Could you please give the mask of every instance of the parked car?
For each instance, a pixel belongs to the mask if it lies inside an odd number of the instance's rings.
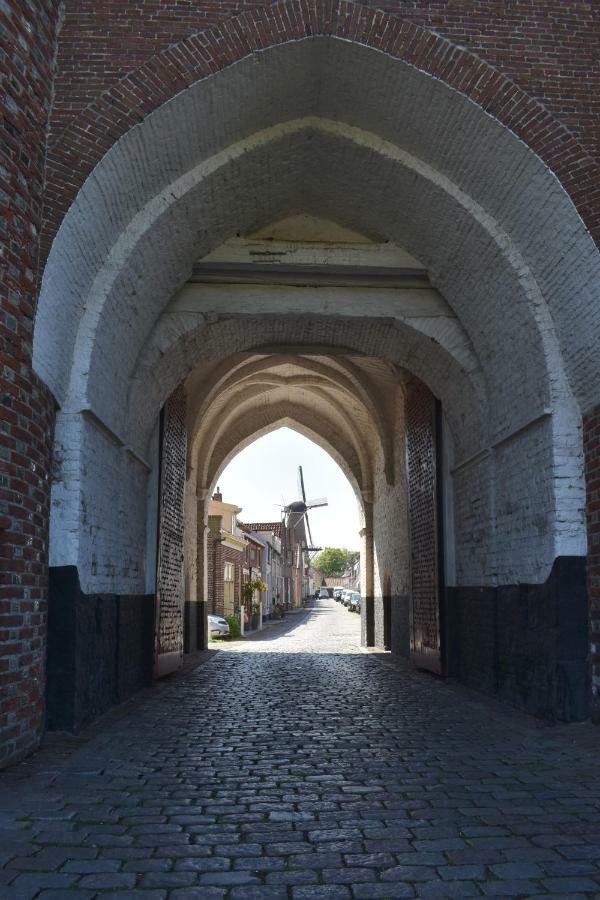
[[[333,593],[333,597],[338,603],[341,599],[341,597],[343,589],[341,588],[334,588]]]
[[[350,592],[350,596],[348,606],[349,610],[356,612],[360,612],[361,597],[359,592],[352,591],[354,592]]]
[[[321,587],[319,590],[319,599],[328,599],[330,595],[326,587]]]
[[[341,601],[343,605],[347,607],[349,603],[350,596],[352,592],[348,589],[344,589],[342,592],[341,597]]]
[[[229,636],[230,632],[229,625],[225,619],[221,617],[213,615],[208,615],[208,626],[210,637],[216,636],[220,637]]]

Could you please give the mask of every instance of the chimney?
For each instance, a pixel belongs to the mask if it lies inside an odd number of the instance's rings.
[[[215,501],[221,502],[223,501],[223,497],[221,492],[219,486],[217,486],[216,490],[211,498]]]

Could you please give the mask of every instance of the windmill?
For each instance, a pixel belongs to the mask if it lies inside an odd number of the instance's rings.
[[[308,510],[315,508],[327,506],[328,502],[326,498],[320,498],[307,502],[304,482],[302,466],[298,466],[298,485],[299,493],[302,499],[291,503],[284,507],[284,512],[290,516],[290,523],[294,529],[304,518],[308,535],[309,545],[304,549],[308,552],[316,552],[322,549],[322,548],[312,546],[312,538],[308,516]]]

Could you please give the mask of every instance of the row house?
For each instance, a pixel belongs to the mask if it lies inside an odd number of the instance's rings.
[[[266,591],[261,594],[260,598],[262,619],[270,619],[274,614],[277,604],[283,604],[284,590],[284,571],[282,551],[282,539],[272,530],[267,530],[272,523],[254,523],[249,526],[244,526],[248,531],[248,536],[261,542],[262,548],[262,569],[261,576],[267,587]],[[259,524],[261,526],[260,530],[255,527]]]
[[[246,528],[250,534],[261,540],[264,546],[262,579],[267,583],[267,590],[262,597],[262,617],[266,619],[272,617],[277,605],[286,606],[289,593],[289,580],[286,573],[285,558],[285,526],[283,522],[245,523]]]
[[[224,502],[218,487],[208,505],[207,560],[207,605],[209,613],[221,616],[238,615],[243,601],[243,585],[245,578],[244,571],[247,567],[247,539],[236,518],[242,509],[234,504]]]
[[[218,486],[208,505],[207,554],[207,604],[209,613],[223,616],[238,615],[242,605],[246,609],[251,627],[260,627],[263,619],[270,618],[278,606],[287,609],[300,606],[304,597],[309,595],[309,580],[305,563],[306,536],[303,517],[294,512],[287,512],[284,521],[244,523],[238,519],[242,507],[224,501]],[[256,592],[251,601],[244,600],[244,584],[261,578],[267,585],[267,590],[261,593]]]
[[[264,581],[263,564],[265,545],[258,534],[252,532],[245,524],[239,523],[240,528],[242,528],[246,539],[245,566],[243,572],[243,579],[244,585],[259,578]],[[253,629],[262,627],[265,592],[254,591],[251,601],[245,597],[244,602],[251,626]]]
[[[303,518],[292,512],[287,512],[283,521],[275,522],[257,522],[245,524],[245,528],[259,537],[267,546],[266,557],[271,559],[271,570],[270,577],[265,563],[263,571],[263,578],[270,586],[268,593],[270,595],[263,603],[263,615],[271,615],[278,602],[285,609],[301,606],[304,597],[308,594],[304,557],[307,544]]]
[[[321,587],[326,585],[326,581],[321,571],[315,567],[309,565],[307,568],[308,596],[314,596],[315,592]]]

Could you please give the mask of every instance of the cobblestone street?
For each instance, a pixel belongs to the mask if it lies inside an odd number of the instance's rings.
[[[183,900],[190,898],[358,898],[508,896],[598,897],[600,893],[600,781],[598,774],[597,733],[589,725],[552,728],[379,654],[359,649],[359,618],[331,601],[321,601],[315,609],[295,615],[251,640],[228,643],[196,669],[156,685],[75,740],[52,740],[40,754],[0,776],[0,896],[10,898],[133,898]]]

